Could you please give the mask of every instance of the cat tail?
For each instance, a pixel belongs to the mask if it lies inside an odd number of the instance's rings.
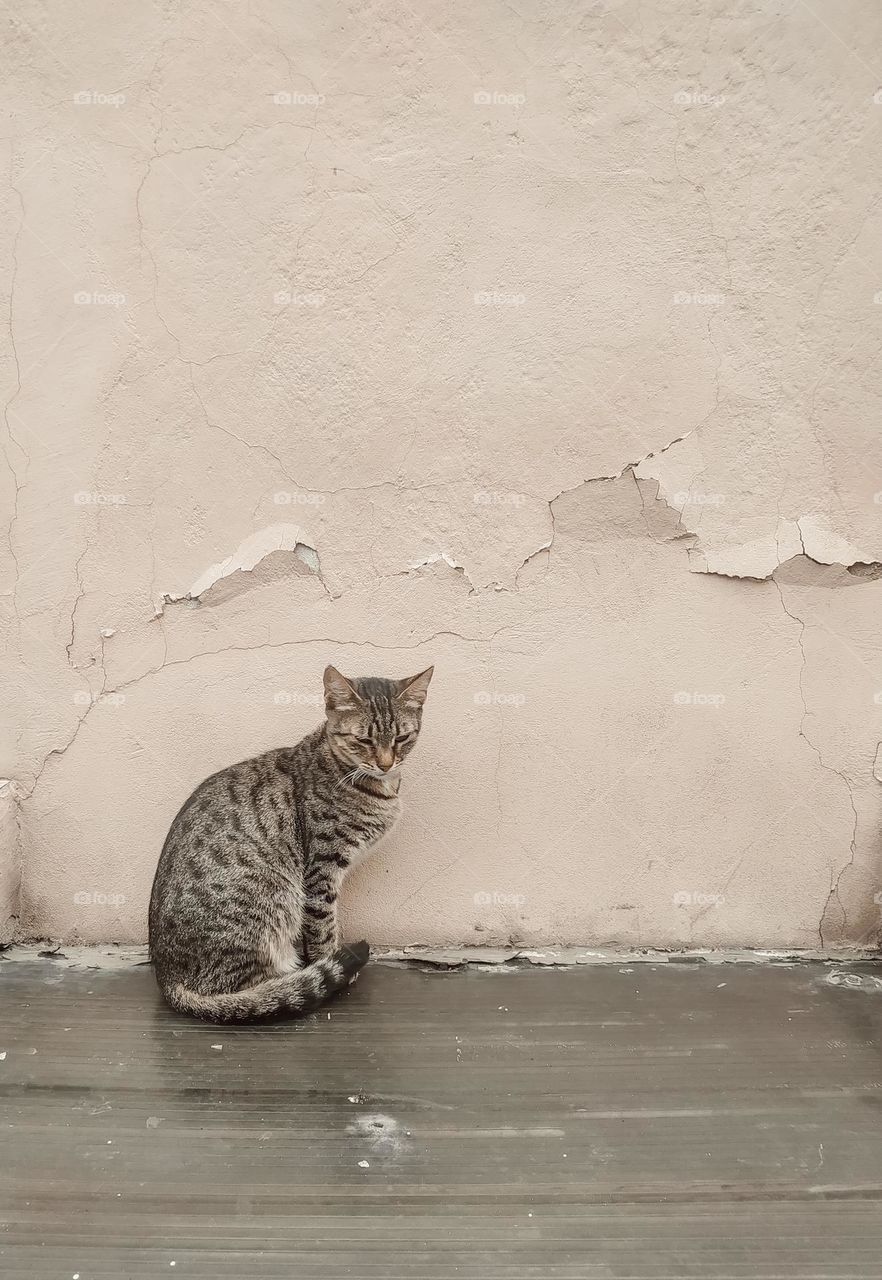
[[[369,945],[363,941],[347,946],[342,946],[330,956],[291,973],[265,980],[252,987],[230,993],[203,995],[178,984],[165,988],[163,993],[167,1001],[176,1011],[214,1022],[223,1023],[247,1022],[282,1014],[301,1015],[314,1010],[331,995],[349,985],[369,958]]]

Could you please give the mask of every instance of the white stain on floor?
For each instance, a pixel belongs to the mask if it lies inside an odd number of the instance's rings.
[[[409,1134],[395,1118],[383,1113],[376,1112],[360,1114],[347,1126],[346,1133],[356,1136],[368,1142],[373,1153],[380,1155],[397,1156],[407,1149]]]
[[[827,984],[872,993],[882,991],[882,978],[866,973],[856,973],[839,970],[826,975],[824,980]]]

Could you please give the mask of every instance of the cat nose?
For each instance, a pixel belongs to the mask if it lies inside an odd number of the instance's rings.
[[[384,771],[388,771],[394,765],[394,753],[391,748],[378,748],[376,754],[378,767]]]

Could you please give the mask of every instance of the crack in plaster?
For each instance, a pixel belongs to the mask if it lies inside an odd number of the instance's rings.
[[[32,780],[29,788],[22,796],[23,801],[29,799],[34,793],[50,760],[54,756],[63,756],[73,745],[82,727],[96,703],[94,699],[87,706],[82,715],[78,717],[76,727],[66,743],[61,746],[51,748],[46,754]]]
[[[16,372],[16,385],[4,406],[4,419],[9,445],[15,447],[25,460],[25,478],[29,467],[29,455],[13,432],[9,416],[12,404],[22,392],[21,369],[14,328],[15,292],[19,269],[18,248],[25,224],[25,212],[22,192],[15,186],[13,176],[15,155],[11,155],[9,185],[18,198],[21,218],[12,242],[11,254],[13,263],[10,279],[8,330],[11,349]],[[11,516],[7,529],[7,541],[14,568],[13,607],[17,604],[20,566],[14,544],[13,531],[18,520],[20,495],[25,483],[24,478],[20,483],[17,469],[10,458],[8,450],[4,447],[4,454],[12,477],[15,490]]]
[[[68,741],[61,746],[50,749],[43,758],[38,769],[31,782],[29,789],[21,795],[20,799],[24,801],[32,797],[49,761],[54,756],[64,756],[73,745],[87,719],[104,694],[114,692],[107,689],[107,674],[104,655],[106,639],[103,630],[99,635],[101,652],[101,656],[99,665],[101,673],[101,685],[97,692],[90,691],[90,699],[82,715],[78,716],[76,726]]]
[[[80,566],[89,549],[89,543],[87,539],[86,545],[75,562],[74,570],[77,586],[77,593],[71,610],[69,638],[66,647],[67,661],[70,666],[77,667],[72,658],[72,652],[75,641],[76,615],[78,607],[85,595],[85,591],[80,572]]]
[[[347,636],[320,636],[274,642],[269,641],[254,645],[226,645],[218,649],[206,650],[191,654],[185,658],[166,661],[110,688],[103,684],[99,697],[105,693],[110,695],[130,689],[146,679],[178,666],[185,666],[200,659],[214,657],[230,652],[253,653],[265,650],[277,650],[296,646],[317,644],[342,645],[359,648],[363,647],[390,652],[404,652],[420,648],[443,636],[450,636],[474,644],[489,644],[503,631],[516,629],[522,624],[514,623],[501,626],[487,636],[471,636],[449,629],[439,629],[410,644],[380,645],[368,640],[354,640]],[[83,724],[97,701],[97,696],[79,719],[76,730],[65,745],[48,752],[25,798],[30,798],[49,758],[54,755],[63,755],[73,744]]]
[[[843,930],[848,926],[847,913],[840,894],[840,885],[847,872],[853,868],[856,856],[859,819],[851,781],[844,772],[831,766],[825,761],[818,745],[811,740],[805,732],[805,723],[810,713],[807,705],[804,688],[804,677],[808,661],[804,644],[804,640],[807,624],[788,608],[781,584],[773,579],[784,613],[800,626],[797,642],[801,656],[799,679],[799,689],[803,710],[798,733],[815,754],[821,767],[839,778],[846,786],[854,819],[850,847],[850,856],[831,883],[818,924],[819,945],[823,949],[825,945],[824,930],[832,904],[835,902],[841,912]]]
[[[175,359],[188,368],[191,386],[202,411],[206,425],[212,430],[216,430],[235,441],[247,451],[263,454],[274,463],[283,477],[299,492],[306,494],[319,494],[325,497],[385,490],[397,490],[403,493],[437,492],[450,486],[444,483],[410,484],[403,485],[397,480],[383,480],[364,485],[340,486],[336,488],[319,488],[304,484],[290,473],[280,457],[265,444],[247,440],[219,423],[212,420],[193,376],[193,368],[203,368],[217,360],[233,355],[245,354],[243,351],[214,356],[204,361],[184,360],[174,356],[158,368],[156,372]],[[251,515],[255,516],[260,503],[258,503]],[[128,386],[141,379],[134,379]]]
[[[8,791],[8,802],[15,834],[10,852],[13,867],[12,876],[13,883],[8,916],[4,919],[0,916],[0,942],[15,936],[21,913],[21,896],[24,873],[24,845],[22,827],[21,797],[15,780],[2,778],[0,782],[0,798],[3,798],[3,792]]]

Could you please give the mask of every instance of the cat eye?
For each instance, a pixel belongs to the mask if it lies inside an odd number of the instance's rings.
[[[395,743],[399,744],[403,743],[409,740],[415,736],[413,732],[410,732],[405,734],[397,736],[395,739]]]

